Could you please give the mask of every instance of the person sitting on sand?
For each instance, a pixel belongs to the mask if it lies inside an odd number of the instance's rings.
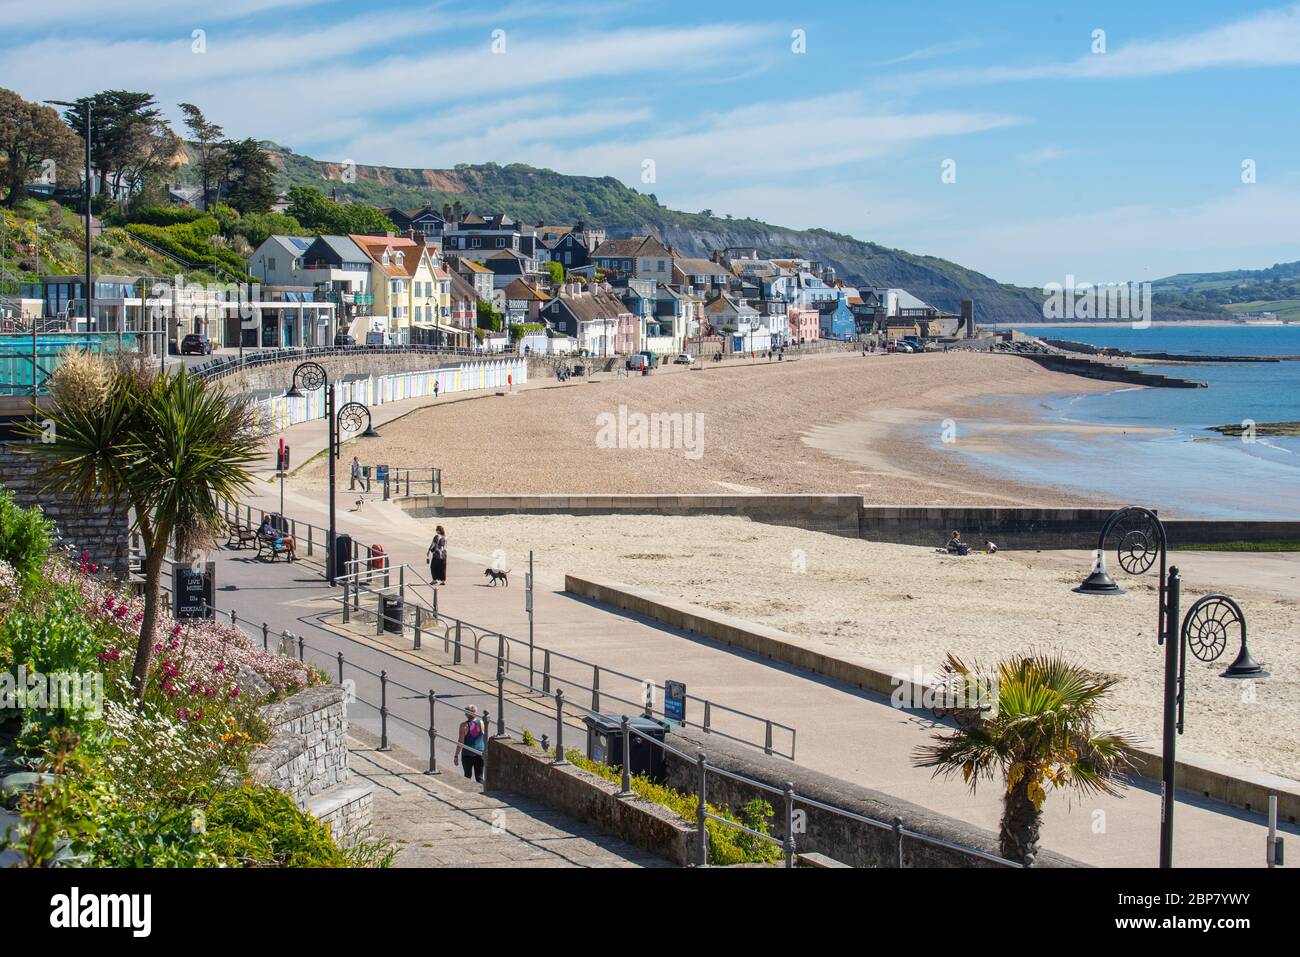
[[[968,546],[961,540],[960,532],[957,530],[953,530],[947,544],[946,549],[948,553],[955,554],[961,554],[968,550]]]

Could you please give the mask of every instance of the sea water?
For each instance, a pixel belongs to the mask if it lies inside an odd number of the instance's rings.
[[[965,453],[982,468],[1028,484],[1064,486],[1106,498],[1156,506],[1172,516],[1300,519],[1300,437],[1255,435],[1253,441],[1209,431],[1215,425],[1300,421],[1300,361],[1227,363],[1151,364],[1132,359],[1129,364],[1154,373],[1206,382],[1208,389],[1120,388],[1100,393],[1054,395],[1035,399],[1047,421],[1168,429],[1168,434],[1121,434],[1035,433],[1031,448],[993,454]],[[1156,326],[1137,330],[1126,325],[1083,327],[1024,327],[1030,334],[1140,352],[1162,352],[1191,355],[1300,356],[1300,326]]]

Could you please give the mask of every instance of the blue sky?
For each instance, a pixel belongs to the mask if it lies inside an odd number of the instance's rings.
[[[676,208],[746,215],[797,227],[819,226],[920,253],[946,257],[1010,283],[1152,279],[1175,272],[1257,267],[1300,258],[1300,6],[1243,2],[938,3],[609,2],[510,0],[500,3],[304,0],[229,0],[208,4],[153,0],[0,0],[0,83],[32,99],[68,98],[107,88],[148,89],[178,122],[177,102],[195,101],[231,135],[272,139],[319,158],[398,166],[444,167],[463,162],[528,162],[564,172],[614,176]],[[1255,183],[1241,181],[1245,161],[1254,161]],[[1104,31],[1105,52],[1093,52],[1095,31]],[[645,160],[653,160],[654,183],[643,182]]]

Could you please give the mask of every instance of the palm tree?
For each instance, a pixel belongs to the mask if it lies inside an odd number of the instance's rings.
[[[248,405],[182,370],[174,374],[155,374],[124,362],[109,369],[106,388],[99,394],[59,381],[61,368],[50,385],[53,402],[44,428],[30,426],[30,433],[44,437],[26,450],[47,460],[49,486],[63,491],[78,503],[131,509],[132,530],[139,533],[144,549],[145,602],[132,682],[138,698],[143,698],[160,606],[161,577],[168,548],[174,544],[177,560],[187,559],[194,549],[210,544],[221,524],[220,500],[233,498],[250,485],[248,467],[256,460],[258,440]]]
[[[1130,762],[1126,749],[1135,742],[1124,732],[1095,730],[1104,699],[1117,680],[1074,664],[1053,653],[1016,658],[998,663],[992,675],[982,675],[950,654],[945,667],[952,679],[948,687],[972,699],[977,688],[987,690],[978,709],[958,709],[958,729],[935,735],[936,744],[919,747],[915,753],[917,766],[936,768],[935,775],[949,776],[959,772],[974,792],[980,779],[1000,776],[1006,781],[999,839],[1002,856],[1023,863],[1038,851],[1042,807],[1049,788],[1067,788],[1081,794],[1117,794],[1123,786],[1123,774]]]

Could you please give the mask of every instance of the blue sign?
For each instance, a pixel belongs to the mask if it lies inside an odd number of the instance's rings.
[[[665,681],[664,716],[667,721],[681,725],[685,723],[686,687],[684,683],[669,680]]]

